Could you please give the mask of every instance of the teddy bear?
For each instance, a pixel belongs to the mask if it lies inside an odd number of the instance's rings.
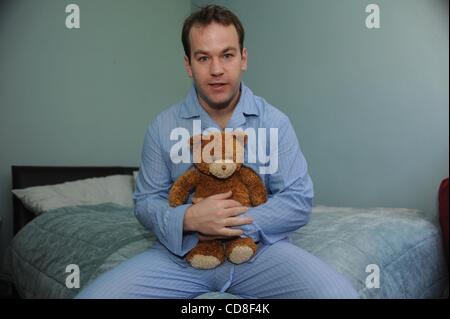
[[[244,146],[247,142],[247,135],[242,132],[240,134],[221,131],[190,138],[190,148],[202,152],[202,157],[195,161],[193,166],[178,178],[171,187],[168,197],[169,205],[173,207],[185,204],[191,191],[195,191],[193,195],[194,199],[202,199],[217,194],[232,191],[230,198],[247,207],[254,207],[267,202],[267,194],[263,183],[258,175],[250,168],[243,165]],[[200,241],[186,256],[186,261],[193,267],[199,269],[212,269],[223,263],[226,258],[234,264],[240,264],[250,260],[256,251],[257,246],[253,239],[240,237],[224,240],[216,240]],[[206,161],[204,158],[210,156]]]

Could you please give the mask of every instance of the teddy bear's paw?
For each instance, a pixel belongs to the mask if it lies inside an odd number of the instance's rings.
[[[245,262],[249,260],[253,255],[253,251],[250,247],[246,246],[236,246],[232,251],[228,257],[228,259],[232,262],[236,264],[240,264]]]
[[[253,256],[256,250],[256,245],[251,238],[240,238],[230,242],[227,247],[226,255],[229,261],[236,264],[240,264],[250,260]]]
[[[193,267],[199,269],[212,269],[218,266],[224,262],[225,258],[225,253],[223,245],[220,241],[216,240],[212,241],[200,241],[188,254],[186,258],[187,262]]]
[[[188,261],[190,265],[194,268],[199,269],[211,269],[215,268],[220,265],[223,262],[216,257],[212,256],[207,256],[198,254],[193,256]]]

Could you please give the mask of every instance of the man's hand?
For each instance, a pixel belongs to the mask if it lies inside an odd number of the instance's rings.
[[[230,238],[228,237],[220,236],[216,236],[206,235],[199,233],[197,233],[197,235],[200,241],[205,241],[220,240]],[[192,203],[195,204],[196,204],[203,200],[205,198],[197,197],[193,197],[192,199]]]
[[[250,224],[254,221],[249,217],[238,217],[238,215],[245,213],[249,209],[238,202],[234,200],[228,199],[232,194],[231,190],[230,192],[213,195],[204,199],[196,199],[195,204],[189,207],[185,213],[183,226],[185,231],[195,231],[199,233],[199,238],[205,238],[201,240],[210,240],[214,237],[219,238],[237,237],[243,234],[243,230],[229,228],[236,226]]]

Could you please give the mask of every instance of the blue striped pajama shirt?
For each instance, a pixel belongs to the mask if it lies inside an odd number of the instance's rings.
[[[253,224],[240,226],[244,231],[244,237],[252,237],[258,244],[258,251],[248,263],[235,265],[227,261],[213,270],[199,270],[191,268],[182,257],[197,244],[198,240],[196,233],[183,233],[183,220],[186,209],[191,203],[191,196],[186,204],[173,208],[168,205],[168,192],[173,182],[193,164],[187,163],[174,163],[170,156],[171,147],[177,142],[170,139],[173,128],[184,128],[193,136],[193,122],[201,120],[201,131],[211,128],[221,129],[199,104],[195,87],[192,87],[185,100],[171,107],[157,116],[149,126],[145,136],[139,173],[134,194],[135,215],[142,224],[156,234],[158,241],[156,245],[147,251],[134,257],[101,276],[79,294],[77,298],[191,298],[210,291],[229,292],[245,298],[357,298],[358,294],[344,277],[316,257],[289,242],[288,235],[308,223],[313,203],[313,184],[308,173],[306,161],[302,153],[294,130],[287,116],[261,98],[256,96],[241,81],[241,95],[227,127],[249,129],[266,128],[266,147],[269,152],[270,128],[278,128],[278,169],[272,174],[259,174],[268,192],[268,201],[261,206],[249,208],[246,214],[252,217]],[[269,165],[258,162],[252,164],[247,161],[243,163],[258,173],[260,168]]]

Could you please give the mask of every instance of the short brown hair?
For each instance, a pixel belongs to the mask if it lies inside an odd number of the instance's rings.
[[[226,8],[221,6],[215,5],[208,5],[191,14],[184,22],[182,30],[182,41],[185,53],[190,62],[191,47],[189,41],[189,35],[191,28],[195,25],[206,26],[214,22],[218,23],[225,26],[233,25],[238,33],[241,55],[243,48],[245,31],[238,17],[232,12]]]

